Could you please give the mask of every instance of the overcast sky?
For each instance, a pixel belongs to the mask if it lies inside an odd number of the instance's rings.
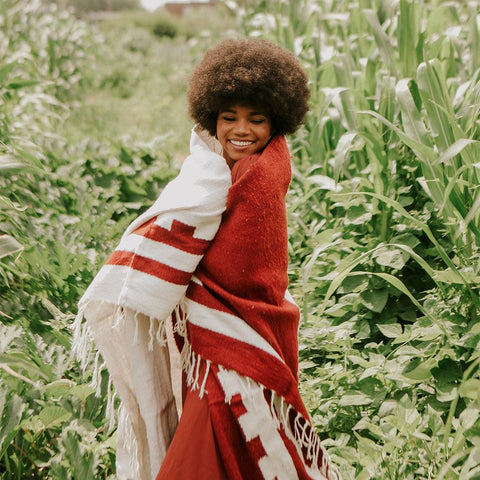
[[[145,8],[149,10],[154,10],[164,3],[164,0],[141,0],[141,5]]]

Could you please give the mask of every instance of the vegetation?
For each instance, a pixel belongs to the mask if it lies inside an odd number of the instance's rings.
[[[290,141],[295,173],[288,199],[292,290],[304,313],[300,332],[302,392],[322,439],[346,479],[479,480],[480,476],[480,412],[479,232],[480,42],[478,6],[473,2],[350,0],[279,2],[259,0],[226,3],[230,8],[179,19],[140,12],[119,14],[94,26],[87,24],[46,1],[4,0],[0,6],[0,341],[0,478],[114,479],[115,430],[105,421],[107,378],[92,386],[70,354],[70,328],[78,299],[129,221],[150,203],[174,173],[187,148],[190,125],[184,101],[187,76],[203,51],[222,35],[261,35],[289,48],[300,57],[312,81],[311,109],[304,129]],[[172,22],[176,35],[155,36],[154,29],[163,22]]]
[[[57,5],[62,9],[69,9],[79,16],[85,15],[94,12],[112,12],[124,10],[140,9],[140,4],[139,0],[45,0]]]

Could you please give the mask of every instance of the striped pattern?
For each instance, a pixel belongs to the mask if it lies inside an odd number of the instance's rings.
[[[280,425],[276,413],[267,402],[263,388],[258,384],[234,371],[219,367],[218,378],[227,400],[232,402],[232,409],[236,414],[238,423],[244,433],[248,448],[254,451],[261,452],[257,461],[264,480],[287,480],[308,478],[314,480],[327,480],[334,477],[329,477],[325,470],[321,471],[317,466],[305,461],[301,448],[295,446],[295,440],[291,440],[284,430],[290,425]],[[305,423],[305,431],[310,427]],[[326,454],[322,450],[321,454]]]
[[[218,377],[227,398],[231,399],[238,394],[242,399],[243,410],[237,419],[244,433],[246,442],[251,442],[257,438],[260,443],[264,453],[258,460],[258,466],[265,480],[290,480],[298,477],[294,463],[281,436],[278,426],[274,419],[264,396],[263,389],[258,385],[232,371],[220,369]],[[242,393],[249,392],[248,396]]]
[[[152,218],[123,238],[120,244],[107,261],[107,265],[124,266],[150,275],[169,283],[181,286],[187,286],[197,265],[209,244],[209,240],[194,237],[196,228],[176,220],[172,222],[170,230],[157,224],[158,218]]]
[[[211,239],[194,238],[196,227],[188,225],[177,220],[173,220],[170,229],[163,228],[155,223],[156,219],[154,218],[132,231],[132,233],[154,241],[169,245],[183,252],[195,255],[203,255],[210,242]]]

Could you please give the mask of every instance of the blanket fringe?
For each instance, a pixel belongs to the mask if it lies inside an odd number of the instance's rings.
[[[294,408],[286,402],[285,399],[272,391],[271,408],[274,420],[278,421],[288,437],[296,447],[299,454],[307,460],[313,470],[317,470],[328,479],[335,480],[341,480],[341,475],[331,462],[328,453],[321,443],[320,439],[313,426],[300,413],[296,412],[293,423],[289,417]],[[318,464],[321,457],[321,465]]]
[[[85,376],[89,371],[92,375],[90,384],[95,390],[95,395],[100,398],[102,390],[102,372],[108,371],[100,353],[94,346],[94,336],[85,318],[85,313],[88,303],[84,303],[79,310],[72,327],[73,337],[71,355],[80,362],[80,368]],[[112,432],[116,425],[121,426],[125,431],[116,435],[123,439],[127,439],[124,446],[134,457],[138,456],[134,447],[135,439],[128,426],[130,421],[122,402],[120,400],[117,416],[115,414],[115,401],[117,397],[116,391],[110,376],[108,376],[107,393],[106,419],[108,423],[108,431]],[[149,336],[148,349],[152,351],[155,343],[163,346],[167,344],[166,329],[166,321],[147,317],[149,321]],[[125,308],[118,305],[112,305],[112,328],[118,330],[127,319]],[[133,341],[138,343],[138,327],[143,315],[138,312],[134,312],[135,330]],[[108,302],[98,302],[101,307]],[[134,467],[135,462],[130,466]],[[130,435],[125,434],[130,431]]]
[[[180,360],[182,368],[186,375],[186,385],[194,391],[198,390],[199,394],[199,398],[203,398],[204,395],[208,393],[206,386],[207,379],[210,372],[211,362],[202,358],[202,357],[194,352],[188,339],[187,328],[188,315],[186,306],[183,303],[176,306],[174,315],[175,321],[173,325],[173,332],[184,338],[184,344],[180,356]]]
[[[129,463],[129,467],[135,478],[139,477],[138,443],[134,434],[130,418],[123,403],[120,403],[118,413],[117,444],[126,452],[128,452]]]
[[[104,362],[100,363],[101,355],[99,351],[94,348],[94,338],[90,327],[85,319],[85,311],[88,304],[84,304],[79,310],[74,322],[71,328],[73,333],[72,350],[70,354],[80,362],[81,369],[84,374],[88,371],[92,371],[92,387],[96,389],[97,397],[100,393],[101,385],[101,373],[106,367]],[[166,321],[151,317],[147,317],[149,321],[149,339],[148,348],[151,352],[155,343],[161,346],[167,345],[166,325]],[[127,319],[124,307],[116,305],[112,305],[113,311],[112,315],[113,319],[112,328],[118,330]],[[133,341],[138,343],[138,322],[142,321],[141,317],[145,316],[139,312],[134,312],[135,330]],[[98,302],[100,306],[106,302]]]
[[[71,356],[78,360],[84,376],[91,372],[91,385],[95,390],[95,395],[100,398],[102,391],[103,372],[108,370],[100,352],[95,347],[93,332],[85,317],[85,312],[90,303],[86,302],[80,306],[78,313],[72,326],[73,336]],[[109,434],[117,427],[116,433],[118,449],[126,453],[123,457],[128,459],[128,469],[135,478],[139,478],[139,458],[138,445],[126,407],[121,400],[117,404],[117,394],[110,375],[108,375],[108,382],[106,390],[106,408],[105,415]],[[148,332],[148,350],[153,351],[155,343],[161,346],[167,345],[166,326],[166,321],[155,318],[147,317],[139,312],[133,312],[133,319],[135,326],[132,342],[139,343],[139,323],[148,319],[149,323]],[[117,331],[121,329],[124,323],[128,321],[125,307],[117,305],[112,305],[107,302],[98,302],[99,309],[108,304],[112,307],[110,311],[111,321],[111,328]]]

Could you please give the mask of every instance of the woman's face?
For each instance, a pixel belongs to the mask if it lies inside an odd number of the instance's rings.
[[[230,107],[219,113],[217,120],[217,137],[223,148],[223,155],[231,169],[234,163],[243,158],[249,156],[262,150],[268,142],[272,133],[272,128],[270,118],[266,115],[254,108],[244,106],[236,105]]]

